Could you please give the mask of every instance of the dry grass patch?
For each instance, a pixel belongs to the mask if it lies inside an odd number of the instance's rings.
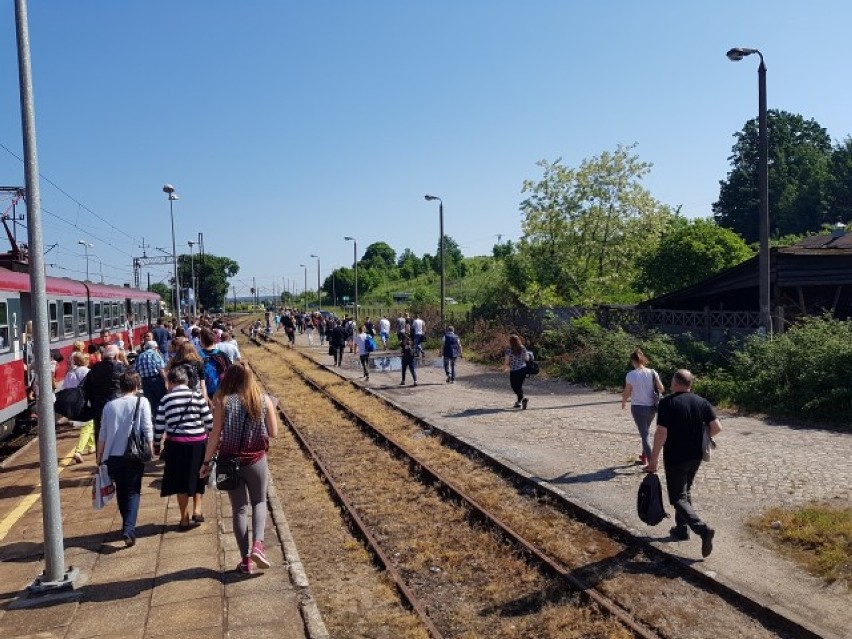
[[[852,507],[826,504],[810,504],[797,509],[772,508],[748,523],[751,527],[770,539],[779,547],[810,571],[830,583],[841,582],[848,588],[852,575]]]

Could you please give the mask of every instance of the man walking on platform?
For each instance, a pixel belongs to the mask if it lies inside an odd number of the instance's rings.
[[[104,348],[101,361],[92,366],[82,385],[83,390],[92,410],[95,429],[95,441],[97,442],[99,436],[103,411],[108,402],[119,397],[121,393],[119,380],[121,376],[128,368],[118,360],[119,350],[117,346],[110,344]]]
[[[690,529],[702,538],[702,556],[707,557],[712,553],[715,530],[702,521],[692,506],[691,488],[703,456],[703,437],[706,428],[711,437],[721,432],[720,423],[711,404],[705,399],[691,392],[694,376],[686,368],[675,371],[671,385],[672,394],[661,399],[658,407],[657,422],[651,458],[645,470],[653,474],[657,471],[660,452],[663,452],[668,498],[675,511],[675,525],[669,532],[676,540],[688,540]]]
[[[412,323],[414,354],[415,357],[419,356],[421,357],[425,355],[422,345],[425,331],[425,323],[419,314],[415,314],[415,318]]]
[[[143,395],[148,399],[152,413],[155,415],[161,399],[166,393],[166,364],[159,352],[156,340],[151,340],[143,344],[144,349],[136,358],[133,367],[141,378]]]

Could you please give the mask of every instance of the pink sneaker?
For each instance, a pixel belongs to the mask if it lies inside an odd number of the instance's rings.
[[[259,568],[266,569],[272,567],[264,552],[263,543],[262,541],[255,541],[250,555],[250,560],[253,560]]]
[[[253,574],[255,571],[255,564],[252,560],[250,556],[247,556],[238,564],[237,569],[239,573],[246,574]]]

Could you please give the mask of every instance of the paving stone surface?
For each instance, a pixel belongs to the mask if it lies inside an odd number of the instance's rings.
[[[757,540],[745,523],[771,506],[796,506],[813,501],[852,505],[852,435],[818,428],[803,428],[781,422],[720,413],[723,431],[716,439],[718,446],[710,462],[703,463],[694,484],[693,498],[699,514],[718,530],[714,553],[701,563],[699,539],[676,544],[667,534],[673,520],[666,520],[655,529],[644,525],[636,516],[636,491],[644,474],[636,461],[641,450],[639,436],[628,409],[620,410],[620,395],[555,380],[529,377],[524,387],[530,400],[528,410],[516,409],[507,374],[460,359],[457,363],[457,382],[448,385],[440,359],[431,355],[418,369],[418,386],[398,386],[401,377],[394,359],[375,358],[369,381],[362,380],[358,358],[346,354],[343,366],[333,369],[395,402],[420,417],[559,490],[566,495],[690,562],[698,560],[697,567],[744,591],[801,618],[815,621],[844,638],[852,624],[852,596],[847,585],[827,586]],[[323,347],[308,348],[303,336],[296,346],[326,366],[332,361]]]

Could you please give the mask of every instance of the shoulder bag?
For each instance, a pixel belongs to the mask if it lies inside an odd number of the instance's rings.
[[[238,455],[222,461],[218,460],[218,454],[216,458],[211,464],[215,469],[215,482],[217,490],[234,490],[239,486],[240,476],[240,461]],[[249,415],[246,413],[242,423],[239,440],[240,442],[240,448],[242,448],[242,441]]]
[[[137,396],[137,400],[131,423],[131,428],[123,458],[136,462],[145,463],[152,459],[151,451],[148,442],[145,438],[138,420],[140,410],[141,396]]]

